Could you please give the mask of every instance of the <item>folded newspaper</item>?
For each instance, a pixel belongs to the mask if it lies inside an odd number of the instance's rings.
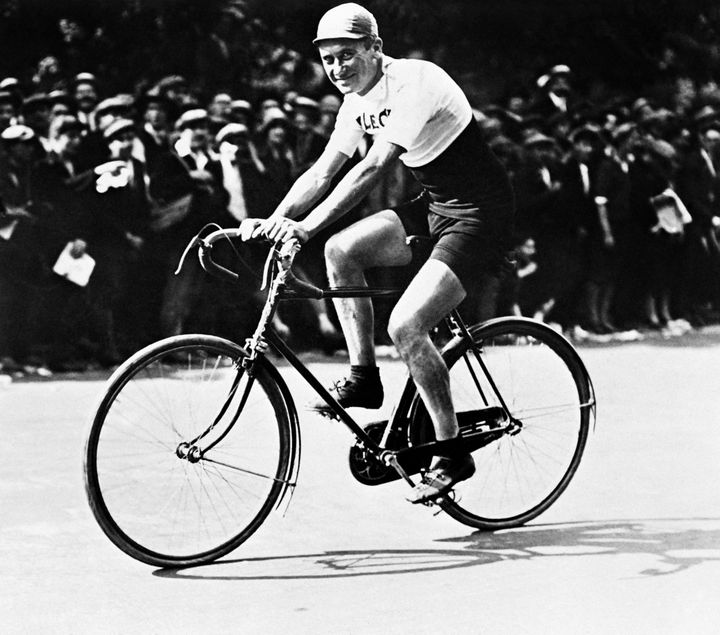
[[[83,287],[87,285],[95,266],[95,261],[91,256],[86,253],[79,257],[75,257],[71,254],[73,243],[69,242],[64,248],[53,267],[54,272],[79,286]]]
[[[658,223],[651,231],[656,231],[663,230],[668,233],[673,234],[678,234],[682,232],[684,226],[692,221],[692,217],[683,202],[672,188],[668,188],[660,194],[651,198],[650,201],[657,215]]]

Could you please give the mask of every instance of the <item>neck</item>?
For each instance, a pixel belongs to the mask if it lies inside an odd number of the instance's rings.
[[[379,55],[377,59],[377,65],[375,74],[373,78],[363,90],[358,92],[359,95],[362,96],[366,95],[379,81],[383,74],[383,56]]]

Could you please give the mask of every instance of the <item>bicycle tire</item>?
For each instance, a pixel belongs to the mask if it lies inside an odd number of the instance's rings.
[[[591,380],[577,352],[563,336],[541,323],[529,319],[508,317],[495,319],[470,329],[474,344],[495,381],[512,417],[522,423],[516,434],[506,434],[473,452],[476,468],[475,476],[456,485],[454,494],[441,501],[441,508],[459,522],[478,529],[495,530],[521,526],[545,512],[566,489],[577,470],[584,451],[591,423],[595,416],[595,398]],[[453,398],[457,412],[500,405],[486,379],[479,380],[488,403],[484,402],[468,371],[467,359],[481,378],[482,372],[466,339],[456,337],[443,348],[443,356],[450,371]],[[432,424],[420,398],[416,397],[408,435],[412,444],[435,439]]]
[[[159,567],[182,567],[209,563],[237,548],[257,530],[289,486],[293,485],[297,446],[297,416],[284,383],[271,364],[258,359],[250,380],[239,364],[247,353],[235,343],[211,335],[181,335],[151,344],[121,365],[109,380],[87,434],[84,462],[85,489],[91,509],[102,530],[117,547],[137,560]],[[178,455],[188,449],[181,444],[192,440],[204,431],[208,433],[196,444],[206,448],[216,441],[196,463]]]

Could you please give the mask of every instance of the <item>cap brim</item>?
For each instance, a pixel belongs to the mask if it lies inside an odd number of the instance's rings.
[[[317,44],[322,41],[328,40],[341,39],[362,39],[366,37],[374,37],[369,34],[360,33],[340,32],[335,32],[337,33],[325,34],[317,37],[313,40],[313,44]]]

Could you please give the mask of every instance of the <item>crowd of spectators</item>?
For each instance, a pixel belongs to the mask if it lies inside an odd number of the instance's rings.
[[[487,107],[479,116],[491,146],[507,165],[513,179],[517,201],[517,236],[520,284],[516,284],[504,309],[560,324],[565,330],[600,335],[641,330],[683,330],[716,321],[720,307],[719,189],[716,167],[720,158],[720,93],[713,83],[697,86],[678,80],[667,103],[656,103],[640,95],[619,95],[596,103],[573,91],[571,68],[559,64],[538,79],[536,90],[530,99],[511,99],[506,107]]]
[[[9,76],[0,82],[0,372],[49,372],[115,365],[127,355],[159,337],[197,330],[239,338],[258,308],[255,272],[263,258],[259,249],[228,244],[218,256],[246,273],[247,283],[236,286],[207,277],[192,257],[177,276],[176,265],[188,241],[205,225],[236,226],[243,218],[269,216],[296,177],[318,157],[332,128],[341,100],[334,94],[299,95],[295,90],[252,102],[232,93],[199,96],[185,77],[172,74],[137,92],[104,95],[100,79],[86,72],[67,79],[56,73],[51,83],[23,83]],[[489,144],[509,170],[517,194],[515,268],[500,279],[480,277],[464,308],[476,320],[509,313],[528,315],[587,333],[606,334],[637,328],[660,329],[679,322],[697,326],[713,321],[720,306],[717,178],[720,126],[718,91],[705,88],[689,98],[658,104],[635,94],[594,102],[575,92],[570,68],[556,65],[540,78],[525,97],[514,96],[502,104],[476,105],[475,115]],[[308,346],[332,349],[340,342],[330,306],[317,302],[296,305],[275,323]],[[412,197],[418,187],[401,165],[343,223]],[[323,284],[322,235],[301,253],[300,269],[317,284]],[[378,274],[381,281],[407,274]]]

